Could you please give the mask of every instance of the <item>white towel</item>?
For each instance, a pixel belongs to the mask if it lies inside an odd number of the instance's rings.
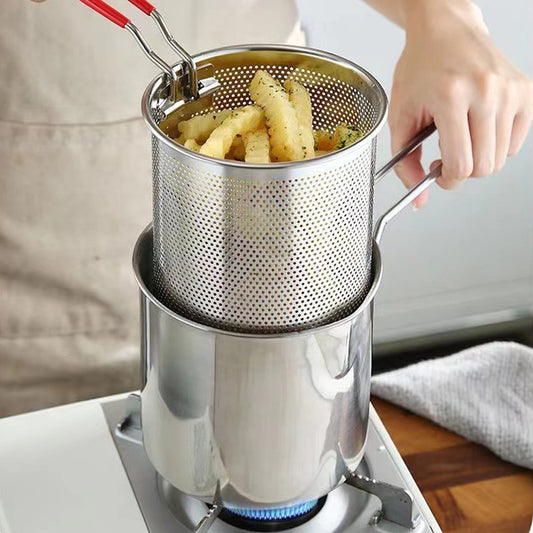
[[[401,406],[473,441],[485,445],[501,458],[533,470],[533,349],[519,344],[507,342],[495,342],[474,347],[444,358],[425,361],[397,370],[375,376],[372,380],[372,394]]]

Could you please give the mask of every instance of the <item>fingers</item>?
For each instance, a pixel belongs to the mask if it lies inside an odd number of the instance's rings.
[[[422,128],[418,122],[413,120],[409,121],[403,117],[398,117],[395,112],[396,108],[391,105],[391,118],[390,123],[392,152],[395,153],[408,143]],[[422,147],[419,147],[402,160],[395,166],[395,170],[398,176],[406,188],[410,189],[423,180],[425,176],[425,172],[421,162]],[[427,201],[429,194],[427,190],[426,190],[412,202],[413,207],[417,209],[421,208]]]
[[[439,134],[443,170],[438,182],[444,189],[453,189],[469,177],[487,176],[502,168],[508,155],[512,155],[518,152],[524,141],[531,125],[533,112],[527,98],[510,97],[505,91],[500,97],[472,102],[455,95],[452,105],[444,105],[436,109],[434,118]],[[418,149],[396,167],[397,174],[407,187],[411,188],[424,178],[424,170],[420,162],[421,150]],[[391,129],[394,152],[406,143],[421,128],[412,126],[417,121],[411,121],[410,127],[400,127],[397,122],[391,123]],[[417,207],[421,207],[428,198],[425,194],[412,203]],[[518,103],[520,111],[515,115]]]
[[[420,146],[395,166],[395,170],[398,176],[407,189],[411,189],[412,188],[425,178],[425,172],[422,166],[421,161],[422,148]],[[428,191],[425,191],[413,200],[412,204],[415,209],[419,209],[427,202],[429,195]]]
[[[509,152],[514,119],[514,110],[510,109],[510,105],[505,105],[500,111],[496,119],[496,143],[494,163],[494,171],[496,172],[500,170],[504,165]]]
[[[522,79],[522,83],[519,92],[521,105],[515,117],[513,122],[511,138],[509,146],[508,155],[515,155],[520,149],[526,137],[532,122],[533,110],[533,82],[530,78]]]
[[[440,142],[441,155],[443,166],[442,171],[442,175],[438,180],[439,185],[446,189],[451,189],[455,188],[472,174],[474,166],[468,114],[466,106],[460,105],[450,106],[440,115],[435,115],[435,123],[438,130]]]
[[[496,119],[495,112],[491,109],[484,106],[477,106],[470,110],[468,116],[472,146],[473,166],[470,176],[475,177],[487,176],[492,174],[495,166],[496,144]]]
[[[509,156],[516,155],[519,151],[526,137],[531,125],[532,117],[530,111],[523,111],[515,116],[512,128],[511,140],[509,145],[508,154]]]

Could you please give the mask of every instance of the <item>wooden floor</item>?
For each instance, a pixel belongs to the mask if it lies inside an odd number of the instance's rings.
[[[533,481],[532,472],[503,461],[482,446],[472,443],[457,435],[445,430],[422,418],[382,400],[373,397],[373,404],[440,525],[444,533],[528,533],[531,527],[533,511]]]

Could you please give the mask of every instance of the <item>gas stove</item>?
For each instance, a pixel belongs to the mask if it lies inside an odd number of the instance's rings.
[[[307,502],[295,509],[282,509],[268,515],[243,513],[223,509],[215,503],[211,506],[181,493],[156,474],[139,441],[140,431],[136,424],[136,397],[120,395],[17,416],[0,420],[0,531],[7,533],[82,533],[106,532],[121,533],[241,533],[248,531],[291,531],[295,533],[399,533],[409,531],[417,533],[441,532],[440,528],[375,411],[371,407],[368,437],[365,456],[354,476],[317,502]]]

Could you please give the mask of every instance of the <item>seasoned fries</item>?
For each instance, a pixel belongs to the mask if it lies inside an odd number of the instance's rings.
[[[180,122],[178,126],[178,129],[181,134],[178,140],[181,142],[191,139],[195,139],[197,142],[202,143],[206,141],[210,135],[230,114],[232,110],[225,110],[223,111],[194,117],[188,120]]]
[[[233,141],[229,151],[226,155],[226,159],[242,161],[246,160],[245,159],[245,149],[242,135],[237,134]]]
[[[289,99],[295,110],[298,122],[298,131],[303,153],[303,158],[307,159],[315,157],[314,148],[314,141],[312,123],[312,107],[309,95],[306,89],[297,81],[292,79],[288,79],[284,81],[284,86],[288,94]]]
[[[253,132],[247,133],[243,138],[245,150],[245,156],[244,160],[249,163],[261,164],[270,162],[270,140],[266,128],[264,128]]]
[[[250,84],[249,91],[254,104],[230,110],[217,111],[193,117],[178,124],[179,137],[174,140],[190,150],[205,155],[217,158],[241,161],[252,164],[261,164],[280,161],[296,161],[321,156],[355,143],[363,136],[363,132],[355,126],[341,123],[336,126],[335,131],[313,130],[312,104],[308,91],[300,81],[287,78],[282,84],[266,71],[257,70]]]
[[[299,125],[295,109],[291,103],[287,94],[279,82],[266,72],[258,69],[250,85],[250,93],[252,100],[264,109],[270,138],[271,150],[273,160],[280,161],[291,161],[303,159],[303,152],[299,136]]]
[[[193,151],[198,152],[200,151],[201,145],[194,139],[188,139],[184,142],[184,146],[189,149]]]
[[[354,143],[362,137],[362,132],[357,128],[353,126],[350,126],[344,123],[340,123],[337,127],[333,136],[333,149],[338,150],[350,145]]]
[[[321,130],[317,130],[314,134],[314,146],[317,151],[328,152],[334,149],[334,144],[333,135],[327,131]]]
[[[257,129],[264,125],[264,112],[257,106],[251,105],[233,110],[230,114],[211,134],[200,150],[201,154],[224,159],[230,148],[236,135],[248,133]]]

